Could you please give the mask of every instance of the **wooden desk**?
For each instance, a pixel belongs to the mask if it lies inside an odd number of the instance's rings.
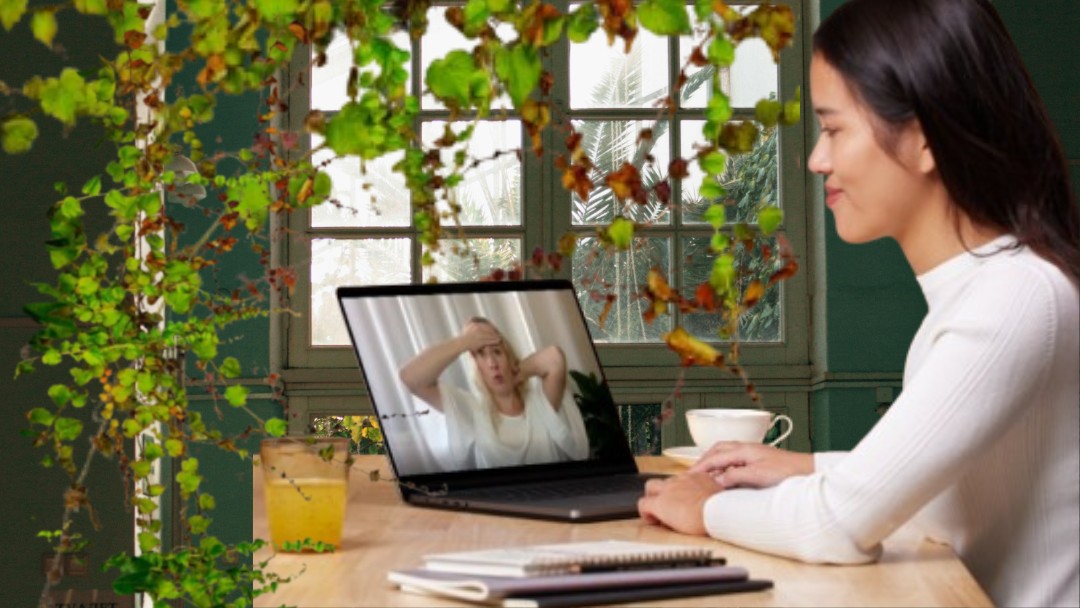
[[[274,593],[258,597],[254,606],[461,606],[461,603],[402,593],[386,581],[387,570],[419,566],[422,554],[515,545],[611,539],[692,544],[718,544],[716,540],[683,536],[633,519],[587,524],[569,524],[426,509],[403,505],[392,482],[370,482],[364,472],[377,468],[387,477],[391,469],[381,456],[363,456],[355,464],[342,547],[334,554],[276,554],[267,568],[282,575],[303,574]],[[858,566],[811,565],[718,543],[729,564],[747,567],[753,577],[773,579],[776,587],[770,591],[669,600],[651,605],[664,606],[993,606],[990,600],[949,547],[923,541],[912,531],[903,529],[885,542],[885,555],[877,564]],[[268,538],[260,475],[254,477],[253,538]],[[642,470],[672,472],[682,468],[659,456],[639,459]],[[265,548],[255,555],[256,562],[270,558],[273,551]]]

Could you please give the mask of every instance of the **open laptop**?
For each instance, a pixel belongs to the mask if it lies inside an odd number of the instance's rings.
[[[564,280],[436,284],[339,288],[336,293],[365,379],[403,499],[413,505],[525,517],[582,522],[634,517],[646,478],[657,476],[639,473],[604,376],[572,283]],[[525,382],[509,381],[518,369],[533,369]],[[487,346],[470,351],[463,346],[479,340]],[[495,403],[512,406],[503,414]]]

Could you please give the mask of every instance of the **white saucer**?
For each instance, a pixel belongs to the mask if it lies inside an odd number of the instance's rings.
[[[683,446],[681,447],[675,447],[664,449],[662,453],[665,456],[677,462],[686,466],[693,465],[703,454],[705,450],[698,446]]]

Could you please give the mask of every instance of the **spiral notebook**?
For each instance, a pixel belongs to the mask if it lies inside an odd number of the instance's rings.
[[[510,547],[447,553],[431,554],[423,556],[425,568],[430,571],[487,576],[520,577],[547,576],[593,572],[657,568],[695,567],[722,564],[724,560],[710,548],[701,546],[664,544],[616,540],[605,540]]]

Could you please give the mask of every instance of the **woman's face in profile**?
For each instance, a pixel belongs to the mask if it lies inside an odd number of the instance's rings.
[[[825,177],[826,205],[834,214],[838,235],[848,243],[863,243],[885,237],[899,238],[919,223],[926,197],[922,195],[927,178],[920,169],[922,131],[914,122],[898,130],[892,151],[883,148],[875,131],[876,117],[852,92],[842,75],[820,55],[814,55],[810,71],[811,97],[814,111],[819,121],[821,134],[809,158],[809,169]]]
[[[503,395],[514,391],[517,371],[511,360],[510,356],[502,342],[486,346],[472,352],[473,357],[485,385],[494,395]]]

